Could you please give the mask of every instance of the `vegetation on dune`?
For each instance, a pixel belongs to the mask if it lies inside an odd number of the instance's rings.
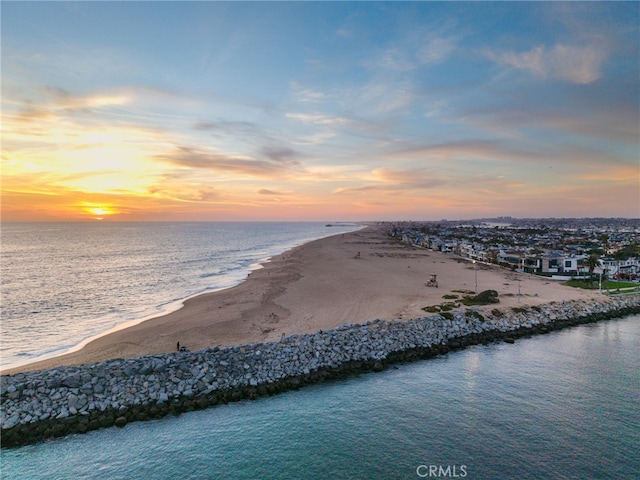
[[[485,317],[475,310],[468,309],[465,311],[465,315],[470,318],[475,318],[481,321],[485,321]]]
[[[438,313],[447,312],[452,310],[458,306],[455,302],[446,302],[439,305],[435,305],[423,307],[422,310],[428,313]]]
[[[463,304],[467,306],[480,305],[484,305],[496,303],[499,303],[498,292],[494,290],[486,290],[474,296],[465,297],[461,300]]]

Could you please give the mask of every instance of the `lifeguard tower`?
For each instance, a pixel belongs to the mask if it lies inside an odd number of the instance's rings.
[[[429,281],[424,284],[428,287],[433,287],[438,288],[437,275],[435,274],[431,274]]]

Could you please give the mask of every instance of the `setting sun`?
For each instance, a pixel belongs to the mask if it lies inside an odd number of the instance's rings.
[[[113,215],[118,213],[114,208],[107,206],[103,205],[97,206],[90,204],[86,204],[83,209],[86,212],[90,214],[96,218],[96,219],[101,220],[105,216]]]

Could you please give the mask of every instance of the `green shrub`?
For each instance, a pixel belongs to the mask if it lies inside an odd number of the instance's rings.
[[[500,318],[504,316],[504,312],[498,309],[493,309],[492,308],[491,313],[494,317]]]
[[[458,295],[446,294],[441,298],[448,299],[457,299],[458,297]]]
[[[451,320],[455,319],[454,318],[454,316],[452,313],[448,312],[441,312],[440,315],[446,319]]]
[[[481,292],[475,296],[471,297],[465,297],[462,301],[465,305],[469,306],[476,305],[485,305],[495,303],[499,303],[498,292],[494,290],[486,290]]]
[[[423,307],[422,310],[428,313],[439,313],[440,311],[440,307],[438,306],[426,306],[428,307]]]
[[[469,290],[451,290],[454,292],[461,293],[467,295],[473,294],[476,292]]]
[[[485,321],[485,319],[483,315],[476,311],[475,310],[467,309],[466,311],[465,309],[465,314],[467,317],[476,318],[480,320],[481,321]]]

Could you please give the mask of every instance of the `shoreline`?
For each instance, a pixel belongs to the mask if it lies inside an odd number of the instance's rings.
[[[474,345],[502,341],[513,344],[517,338],[547,333],[576,325],[596,322],[640,313],[640,294],[631,294],[588,304],[576,300],[502,312],[493,311],[487,317],[474,308],[457,312],[449,318],[438,314],[402,322],[373,321],[362,324],[345,324],[335,329],[311,334],[293,335],[278,341],[204,350],[199,352],[172,353],[126,360],[116,360],[77,367],[63,367],[2,377],[1,392],[1,444],[3,448],[32,444],[48,438],[100,429],[202,409],[229,402],[271,395],[306,385],[362,373],[383,371],[389,365],[429,358]]]
[[[363,229],[310,241],[273,257],[251,272],[240,284],[220,290],[196,295],[183,301],[183,306],[177,310],[128,325],[123,325],[81,342],[82,347],[61,355],[1,370],[2,375],[34,370],[174,352],[178,342],[193,351],[209,348],[278,340],[283,335],[307,333],[334,328],[345,323],[361,323],[372,320],[404,321],[426,314],[421,308],[442,303],[444,295],[461,295],[455,291],[474,289],[474,275],[477,275],[478,291],[493,289],[499,292],[500,307],[534,305],[553,301],[578,299],[589,301],[601,298],[602,294],[575,289],[526,274],[515,274],[497,267],[481,265],[475,270],[464,260],[444,254],[402,244],[386,235],[386,226],[368,225]],[[426,288],[425,282],[433,272],[438,275],[440,288]]]
[[[34,359],[29,359],[5,366],[0,366],[0,376],[20,372],[50,368],[58,365],[58,360],[62,361],[61,365],[70,365],[88,363],[81,360],[86,356],[93,356],[88,352],[82,350],[88,345],[103,338],[137,326],[143,323],[170,316],[183,309],[187,303],[192,300],[233,289],[245,283],[253,273],[264,268],[275,259],[309,243],[325,239],[341,233],[335,233],[326,237],[306,241],[302,244],[291,247],[279,253],[260,259],[248,266],[248,273],[237,283],[219,288],[202,291],[183,298],[165,303],[166,310],[159,313],[154,313],[137,319],[127,320],[98,333],[90,335],[71,347],[54,351],[48,354],[44,354]],[[366,224],[353,224],[358,225],[362,228],[366,228]],[[150,353],[142,353],[142,355]]]
[[[170,315],[184,308],[186,302],[192,299],[212,293],[222,292],[235,287],[246,281],[246,277],[237,284],[193,294],[183,299],[165,303],[164,305],[168,306],[167,310],[136,319],[128,320],[113,326],[102,332],[91,335],[65,350],[49,355],[45,354],[33,360],[26,360],[17,364],[0,367],[0,375],[10,374],[15,371],[30,371],[31,366],[45,362],[53,362],[60,357],[79,352],[90,343],[110,335],[138,325],[142,323],[166,316]],[[255,263],[256,267],[250,269],[249,275],[254,271],[264,267],[264,264],[269,263],[273,257],[269,257],[259,263]]]

